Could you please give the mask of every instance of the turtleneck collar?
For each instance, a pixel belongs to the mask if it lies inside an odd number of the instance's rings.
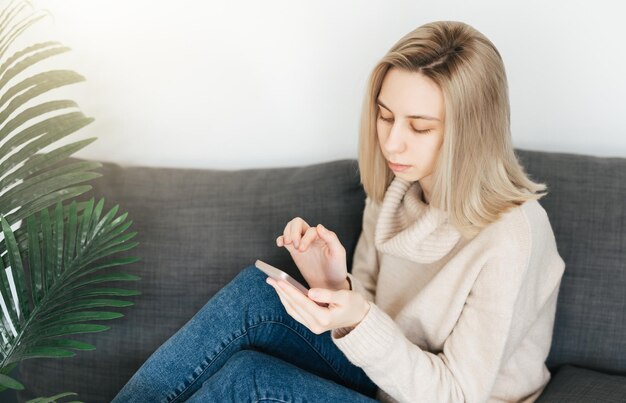
[[[461,237],[461,233],[448,222],[448,217],[446,212],[422,201],[422,190],[418,181],[411,182],[396,176],[388,187],[381,205],[375,231],[375,246],[379,251],[420,263],[432,263],[446,255],[457,243]]]

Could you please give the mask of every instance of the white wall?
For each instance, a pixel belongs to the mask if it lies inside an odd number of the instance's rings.
[[[503,55],[509,81],[515,147],[606,156],[626,156],[626,128],[624,96],[626,92],[624,39],[626,30],[624,7],[617,1],[454,1],[294,0],[234,1],[76,0],[33,0],[36,9],[49,9],[53,17],[41,21],[26,37],[37,41],[56,39],[74,49],[67,55],[57,56],[51,66],[69,68],[83,74],[88,81],[70,87],[63,93],[79,102],[83,111],[97,120],[63,143],[97,135],[98,140],[74,156],[133,165],[170,166],[231,169],[254,167],[299,165],[345,158],[356,158],[358,120],[366,79],[373,65],[401,36],[425,22],[436,20],[459,20],[469,23],[490,38]]]

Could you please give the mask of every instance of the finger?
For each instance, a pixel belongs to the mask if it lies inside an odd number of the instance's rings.
[[[317,231],[315,227],[309,227],[302,238],[298,250],[302,252],[306,250],[309,245],[319,237]]]
[[[275,287],[276,291],[281,299],[281,300],[285,306],[289,311],[291,315],[297,317],[309,328],[312,323],[314,323],[304,319],[307,318],[301,314],[301,309],[296,308],[296,303],[292,299],[290,295],[283,289],[277,285]]]
[[[291,243],[291,230],[290,228],[293,222],[293,220],[290,220],[285,227],[283,234],[284,244],[286,245]]]
[[[288,314],[300,323],[310,329],[313,327],[313,323],[306,320],[303,317],[297,309],[294,309],[293,303],[291,302],[289,297],[284,290],[282,290],[278,285],[273,285],[273,286]]]
[[[308,292],[308,297],[313,300],[319,302],[325,302],[331,304],[346,305],[348,302],[349,295],[346,290],[333,290],[321,288],[311,288]]]
[[[293,241],[295,247],[297,248],[299,247],[301,238],[304,231],[308,230],[309,226],[302,218],[296,217],[292,222],[290,229],[291,240]]]
[[[328,329],[329,322],[330,318],[327,309],[323,308],[303,294],[290,284],[284,281],[277,281],[277,288],[284,292],[288,297],[292,307],[294,309],[309,323],[317,327],[317,329],[309,327],[312,331],[316,333],[319,331],[320,333]]]
[[[284,247],[290,251],[294,249],[293,244],[293,243],[286,244],[284,235],[279,235],[281,236],[277,237],[276,242],[277,246],[282,247]]]
[[[315,317],[315,315],[308,311],[308,302],[306,306],[302,306],[298,301],[294,300],[294,295],[289,294],[285,289],[281,288],[281,286],[277,286],[277,292],[281,293],[281,294],[285,300],[285,303],[289,305],[291,311],[295,311],[298,316],[304,320],[302,323],[313,333],[320,334],[327,330],[321,323],[319,319]]]
[[[278,246],[281,246],[288,250],[289,252],[293,254],[296,249],[293,243],[294,242],[288,243],[287,244],[284,240],[284,236],[282,235],[279,237],[280,241],[280,245]]]
[[[265,279],[267,283],[274,289],[278,296],[281,302],[287,311],[293,316],[291,312],[290,313],[291,307],[288,301],[287,302],[287,297],[284,291],[278,287],[276,281],[269,277]]]
[[[311,288],[309,291],[309,297],[317,302],[323,301],[328,303],[327,314],[324,319],[328,321],[328,328],[330,329],[343,326],[354,323],[354,313],[355,307],[364,305],[358,299],[363,299],[359,294],[353,291],[343,290],[332,290],[320,288]],[[348,314],[351,319],[346,319]]]
[[[345,250],[341,244],[337,236],[334,232],[327,229],[322,224],[318,224],[316,227],[318,233],[321,239],[323,239],[327,244],[329,248],[332,255],[335,256],[340,256],[345,255]]]

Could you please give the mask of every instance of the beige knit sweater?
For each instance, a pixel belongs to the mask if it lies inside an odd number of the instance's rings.
[[[558,291],[565,265],[557,250],[552,228],[545,210],[535,199],[511,210],[471,239],[464,239],[448,221],[445,212],[423,202],[419,181],[412,182],[396,177],[389,187],[381,204],[366,198],[362,231],[356,246],[350,280],[352,288],[370,301],[371,309],[354,329],[342,328],[331,330],[332,340],[352,363],[362,368],[379,388],[377,398],[384,402],[534,402],[551,378],[545,363],[551,343]]]

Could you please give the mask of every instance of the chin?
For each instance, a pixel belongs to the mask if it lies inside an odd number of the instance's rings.
[[[408,181],[414,182],[419,180],[420,178],[419,176],[405,172],[398,172],[392,171],[396,177],[400,177]]]

